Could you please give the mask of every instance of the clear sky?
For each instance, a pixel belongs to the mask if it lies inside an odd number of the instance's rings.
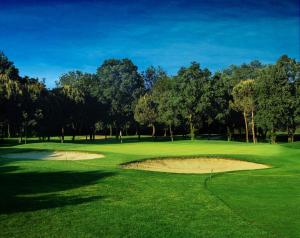
[[[300,59],[300,19],[299,0],[206,0],[192,0],[188,1],[180,0],[162,1],[156,0],[99,0],[51,0],[0,0],[0,48],[15,64],[19,68],[21,75],[28,75],[34,77],[45,78],[48,87],[53,87],[55,82],[61,74],[73,70],[81,70],[87,72],[95,72],[97,67],[107,58],[131,58],[141,71],[151,65],[160,65],[170,74],[175,74],[181,66],[187,66],[191,61],[196,61],[213,71],[225,68],[231,64],[240,64],[255,59],[268,63],[274,62],[280,55],[287,54],[292,58]]]

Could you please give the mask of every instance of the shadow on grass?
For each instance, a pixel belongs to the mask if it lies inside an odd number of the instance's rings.
[[[148,136],[141,136],[140,139],[136,136],[124,136],[122,139],[122,143],[128,143],[151,142],[171,142],[171,138],[168,136],[158,136],[154,137]],[[104,138],[92,140],[77,139],[73,140],[69,138],[64,140],[64,143],[87,144],[121,144],[121,140],[114,137],[107,137],[106,139]],[[208,135],[203,135],[197,136],[196,140],[225,140],[227,139],[223,136],[218,134],[212,134],[210,135],[206,134]],[[18,140],[17,138],[12,138],[10,139],[3,139],[0,143],[0,147],[9,147],[17,145],[19,145]],[[28,138],[27,141],[28,144],[33,143],[43,143],[41,142],[47,143],[51,142],[56,143],[61,143],[60,139],[56,138],[51,138],[50,142],[46,140],[45,141],[41,141],[36,138]],[[176,141],[190,140],[190,136],[185,136],[177,135],[173,137],[175,142]]]
[[[154,137],[144,135],[139,138],[135,135],[136,136],[123,136],[122,142],[125,143],[153,142],[171,142],[170,136],[163,136],[161,135]],[[114,137],[110,137],[92,140],[78,139],[78,135],[74,141],[69,137],[64,140],[64,143],[83,144],[121,144],[121,140]],[[226,135],[222,134],[201,134],[196,136],[195,140],[208,140],[227,141]],[[12,147],[16,145],[20,145],[17,138],[2,138],[0,141],[0,147]],[[57,137],[53,137],[49,140],[42,141],[37,138],[28,138],[27,141],[28,144],[33,143],[47,143],[51,142],[56,143],[61,143],[61,140]],[[233,142],[245,142],[245,135],[235,135],[232,139]],[[174,141],[190,140],[190,136],[186,135],[187,136],[181,135],[174,136]],[[287,135],[283,134],[277,136],[277,142],[282,143],[287,142]],[[262,138],[258,138],[260,143],[270,143],[269,140]],[[300,134],[295,134],[294,138],[295,142],[300,140]]]
[[[102,196],[90,196],[90,195],[72,191],[69,195],[65,195],[64,191],[78,188],[98,183],[99,180],[115,175],[111,172],[95,171],[82,172],[72,171],[39,172],[17,172],[20,171],[18,166],[9,166],[4,162],[0,162],[0,214],[8,214],[17,212],[34,211],[44,209],[54,208],[85,203],[105,198]]]
[[[296,149],[300,149],[300,141],[296,141],[298,142],[288,143],[281,143],[280,145],[287,148]]]
[[[9,158],[11,159],[5,158],[5,154],[15,153],[19,153],[34,152],[32,151],[39,152],[47,152],[52,153],[53,151],[54,150],[44,149],[38,149],[26,148],[8,147],[0,147],[0,166],[4,164],[2,163],[10,163],[15,161],[24,160],[31,160],[29,159],[21,159],[13,158],[15,159]]]

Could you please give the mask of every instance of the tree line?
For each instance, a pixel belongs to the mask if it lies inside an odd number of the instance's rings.
[[[187,67],[182,67],[175,76],[170,76],[160,67],[150,67],[140,73],[136,65],[129,59],[113,59],[105,60],[97,69],[96,73],[86,73],[79,71],[72,71],[62,75],[56,83],[56,87],[52,89],[47,88],[44,81],[26,76],[21,77],[17,68],[4,54],[0,52],[0,137],[19,137],[20,142],[26,142],[27,136],[36,136],[43,140],[49,140],[53,136],[59,136],[63,143],[65,135],[71,135],[74,141],[77,135],[85,135],[87,139],[94,140],[97,133],[107,136],[114,135],[118,138],[128,134],[135,134],[139,136],[148,132],[149,127],[154,140],[158,135],[169,136],[172,142],[175,134],[194,140],[197,135],[209,133],[226,135],[227,139],[231,140],[239,135],[243,137],[246,142],[253,142],[269,140],[275,144],[278,132],[283,131],[287,133],[289,142],[294,141],[294,137],[297,127],[300,123],[300,63],[284,54],[273,64],[263,64],[256,60],[246,64],[238,65],[232,65],[223,70],[213,73],[208,68],[201,68],[199,63],[193,62]]]

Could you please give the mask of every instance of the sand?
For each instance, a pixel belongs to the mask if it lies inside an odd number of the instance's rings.
[[[143,161],[138,162],[134,162],[123,165],[123,168],[129,169],[133,169],[153,171],[161,172],[182,173],[194,173],[196,174],[209,173],[213,172],[214,173],[231,171],[250,170],[265,169],[270,167],[266,165],[250,162],[238,160],[231,159],[215,158],[169,158],[165,159],[151,159]]]
[[[91,153],[80,152],[66,151],[36,151],[34,152],[14,153],[12,153],[0,155],[0,157],[4,158],[19,159],[23,159],[52,160],[88,160],[93,159],[102,158],[105,156],[101,154]]]

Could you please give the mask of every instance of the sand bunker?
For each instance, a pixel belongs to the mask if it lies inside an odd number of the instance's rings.
[[[137,162],[129,163],[123,166],[124,168],[131,169],[145,170],[162,172],[181,173],[213,173],[230,171],[249,170],[262,169],[269,168],[269,166],[261,164],[250,162],[238,160],[218,158],[171,158],[167,159],[153,159]]]
[[[0,157],[4,158],[21,159],[32,159],[51,160],[86,160],[100,158],[104,157],[105,156],[101,154],[80,152],[66,151],[37,151],[33,152],[15,153],[13,153],[5,154],[0,156]]]

